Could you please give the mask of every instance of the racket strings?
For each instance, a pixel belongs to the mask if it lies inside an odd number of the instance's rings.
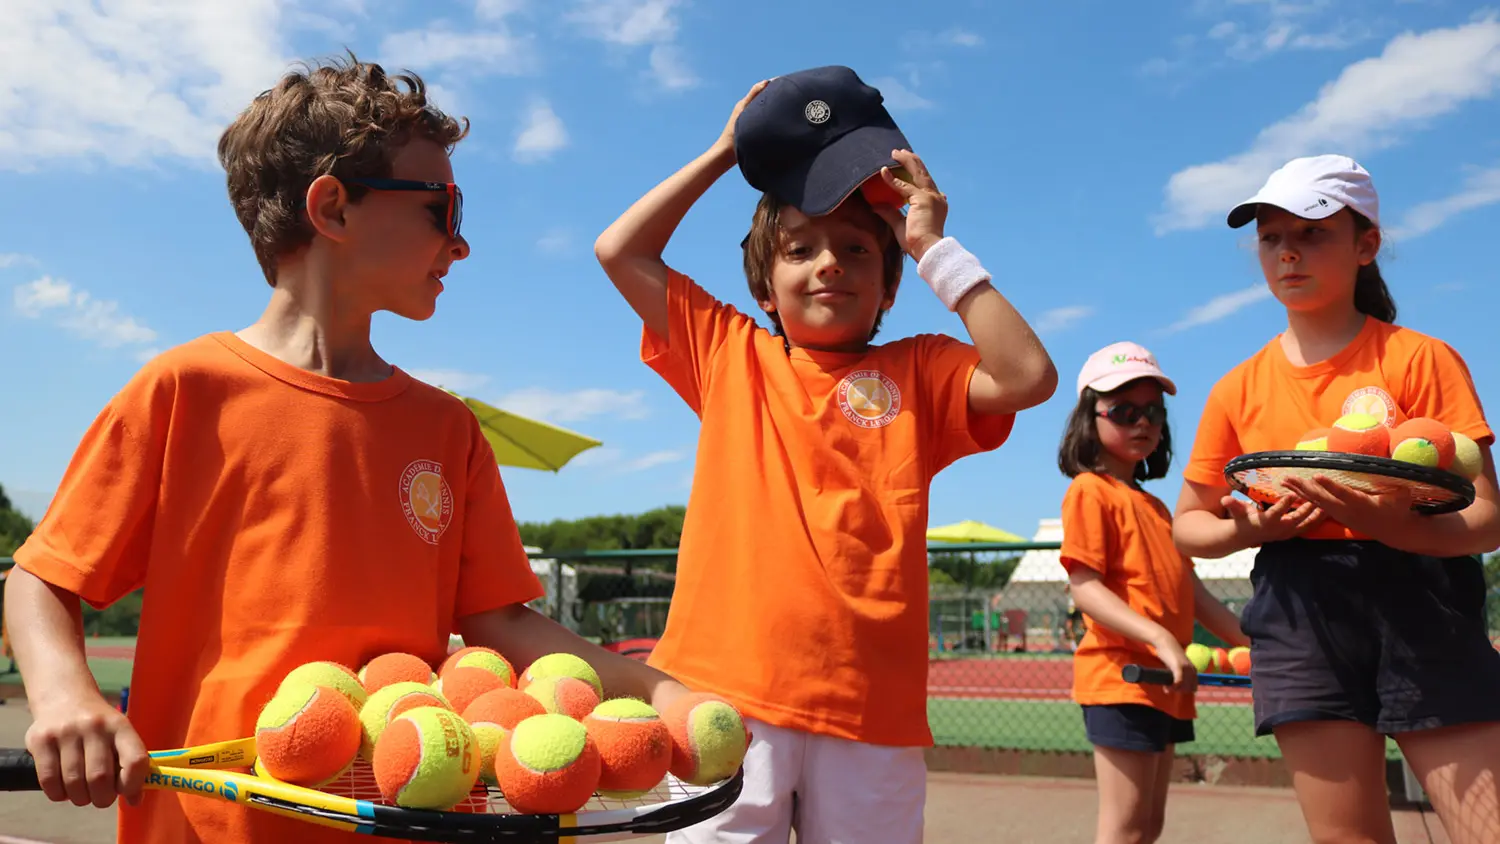
[[[1450,504],[1462,498],[1459,493],[1419,480],[1334,468],[1318,468],[1306,466],[1273,466],[1247,469],[1238,477],[1248,490],[1260,494],[1255,497],[1273,501],[1290,492],[1281,483],[1288,478],[1297,478],[1310,481],[1316,476],[1321,475],[1351,488],[1373,495],[1390,494],[1405,491],[1410,495],[1413,503],[1440,506]]]

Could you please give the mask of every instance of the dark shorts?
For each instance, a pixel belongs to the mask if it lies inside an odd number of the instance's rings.
[[[1087,738],[1093,745],[1117,749],[1144,752],[1161,752],[1171,745],[1195,741],[1194,722],[1175,718],[1160,710],[1142,704],[1115,704],[1111,705],[1082,705]]]
[[[1252,681],[1256,736],[1265,736],[1286,723],[1317,720],[1358,721],[1386,734],[1500,719],[1500,655],[1489,640],[1485,612],[1486,591],[1480,561],[1472,557],[1439,559],[1397,551],[1379,543],[1324,540],[1293,540],[1268,544],[1259,551],[1251,576],[1254,593],[1240,615],[1243,632],[1252,640]]]

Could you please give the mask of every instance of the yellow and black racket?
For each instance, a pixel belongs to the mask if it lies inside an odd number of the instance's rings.
[[[583,837],[595,841],[615,841],[669,832],[697,824],[722,812],[735,802],[743,786],[743,769],[708,789],[685,786],[669,775],[655,790],[629,801],[595,796],[576,813],[560,815],[523,814],[512,811],[500,790],[480,784],[464,802],[446,811],[406,809],[383,800],[369,765],[360,758],[341,778],[316,790],[271,779],[257,763],[256,741],[253,737],[180,749],[152,752],[145,786],[238,804],[345,831],[418,841],[448,842],[565,841]],[[0,749],[0,791],[40,791],[34,760],[25,749]]]
[[[1473,484],[1462,476],[1446,471],[1387,458],[1340,452],[1306,451],[1267,451],[1247,454],[1233,459],[1225,465],[1224,476],[1231,487],[1263,505],[1270,505],[1290,492],[1281,484],[1288,476],[1310,480],[1318,474],[1371,495],[1389,494],[1403,489],[1410,492],[1413,510],[1425,514],[1439,514],[1459,511],[1473,503],[1476,494]]]

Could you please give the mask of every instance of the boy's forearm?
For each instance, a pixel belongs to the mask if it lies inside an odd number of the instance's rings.
[[[1052,396],[1059,381],[1055,366],[1043,344],[1030,325],[1004,296],[987,281],[978,285],[957,303],[956,311],[963,322],[980,357],[982,367],[1017,410],[1042,404]]]
[[[489,647],[503,654],[521,671],[537,659],[552,653],[567,652],[581,657],[595,669],[599,676],[607,697],[636,697],[651,702],[659,685],[677,682],[667,674],[640,661],[614,653],[585,640],[555,621],[521,604],[470,616],[460,620],[460,631],[467,645]]]
[[[676,229],[693,205],[715,182],[735,165],[734,148],[716,144],[691,162],[664,180],[639,199],[599,236],[595,245],[596,256],[607,269],[611,262],[647,259],[659,261]]]
[[[5,585],[4,612],[6,631],[26,686],[28,698],[33,706],[46,706],[50,700],[73,699],[90,694],[99,695],[98,687],[88,666],[83,635],[81,607],[77,596],[46,582],[18,566],[11,569]]]

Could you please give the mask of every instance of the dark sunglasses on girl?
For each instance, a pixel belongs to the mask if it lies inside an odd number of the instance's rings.
[[[1130,426],[1135,424],[1144,417],[1152,426],[1162,423],[1166,417],[1166,409],[1163,404],[1155,403],[1141,405],[1125,402],[1120,402],[1112,406],[1106,411],[1096,414],[1117,425],[1124,426]]]
[[[353,178],[346,180],[351,184],[355,184],[375,190],[388,191],[423,191],[446,194],[447,198],[446,206],[433,206],[432,209],[438,225],[451,238],[457,238],[460,232],[462,216],[463,195],[455,183],[385,178]]]

